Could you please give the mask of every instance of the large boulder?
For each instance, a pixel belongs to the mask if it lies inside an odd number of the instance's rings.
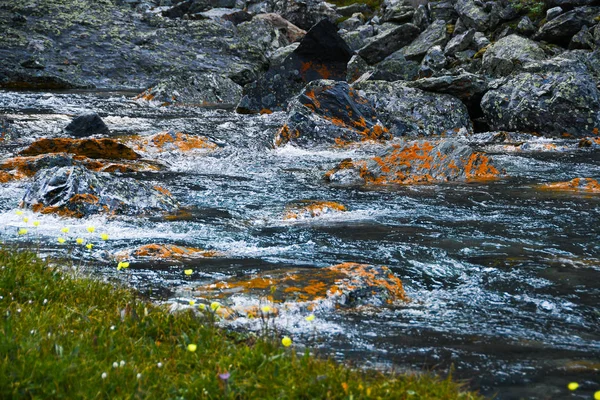
[[[468,28],[473,28],[479,31],[484,32],[490,29],[490,15],[473,0],[457,0],[454,7],[462,22]]]
[[[78,138],[96,135],[109,135],[110,131],[100,116],[96,113],[87,113],[75,117],[65,128],[66,133],[70,135]]]
[[[401,50],[394,53],[376,65],[375,69],[369,79],[372,80],[382,80],[392,82],[400,80],[407,81],[411,81],[417,78],[419,70],[419,63],[412,60],[407,60]]]
[[[378,113],[379,118],[383,124],[393,136],[416,136],[451,135],[462,130],[471,132],[472,128],[467,108],[459,99],[447,94],[431,93],[407,86],[405,82],[366,81],[354,84],[354,88],[360,95],[368,99]]]
[[[299,47],[286,58],[281,65],[272,66],[259,80],[248,85],[244,89],[242,98],[236,110],[241,113],[257,113],[264,110],[279,111],[286,109],[289,99],[298,94],[305,84],[311,81],[321,79],[346,80],[347,65],[352,55],[352,51],[338,34],[335,26],[327,20],[323,20],[313,27],[301,41]]]
[[[579,32],[583,26],[591,27],[597,23],[596,18],[600,16],[600,7],[579,7],[560,15],[543,25],[534,36],[534,40],[542,40],[565,47],[569,45],[571,38]]]
[[[497,77],[506,76],[519,69],[526,62],[542,60],[546,58],[545,53],[537,43],[529,39],[514,34],[505,37],[499,40],[486,50],[482,62],[482,71],[489,75]]]
[[[325,174],[326,181],[336,185],[366,185],[370,186],[391,185],[398,185],[455,181],[479,181],[497,178],[500,174],[499,170],[494,166],[490,158],[481,152],[477,152],[464,143],[454,140],[442,140],[437,142],[431,141],[416,141],[395,145],[391,149],[387,149],[375,157],[363,160],[355,160],[347,159]]]
[[[420,32],[419,28],[410,23],[406,23],[390,30],[381,33],[376,36],[365,46],[358,50],[358,54],[369,64],[374,64],[384,59],[391,54],[409,44],[415,39],[417,38]]]
[[[183,71],[192,76],[205,71],[216,71],[235,80],[240,85],[250,82],[267,66],[264,53],[252,43],[242,44],[234,26],[227,26],[211,20],[189,20],[164,18],[157,13],[136,12],[129,6],[120,6],[113,1],[63,2],[40,0],[35,3],[35,7],[26,2],[12,2],[10,7],[0,7],[0,26],[4,27],[0,38],[0,87],[22,89],[55,89],[79,87],[118,88],[146,88],[158,82]],[[27,16],[27,24],[17,24],[12,21],[13,12]],[[32,59],[40,61],[36,63],[26,62]]]
[[[164,106],[171,105],[205,107],[233,107],[239,102],[243,88],[229,78],[225,76],[214,73],[202,73],[194,76],[184,77],[175,76],[160,82],[137,96],[140,101],[147,101]]]
[[[127,146],[112,139],[80,139],[58,138],[43,138],[37,140],[18,154],[28,156],[33,156],[52,153],[67,153],[95,159],[104,159],[135,160],[140,158],[140,155]]]
[[[269,3],[269,11],[278,14],[295,25],[305,30],[309,30],[316,24],[323,20],[327,20],[332,23],[342,17],[331,4],[318,0],[286,0],[284,1],[274,1]]]
[[[418,60],[422,59],[429,49],[435,46],[445,46],[449,39],[447,32],[446,22],[443,20],[436,20],[410,44],[403,49],[402,52],[407,59],[414,59]]]
[[[56,167],[42,170],[35,175],[33,183],[22,198],[22,206],[30,208],[35,212],[48,213],[55,213],[60,215],[78,218],[97,213],[120,214],[134,214],[158,212],[171,212],[177,208],[177,201],[164,189],[130,178],[117,177],[110,174],[94,172],[80,166],[71,167]]]
[[[411,82],[407,82],[406,86],[420,89],[426,91],[438,93],[444,93],[452,95],[464,101],[469,101],[474,98],[481,98],[488,89],[490,83],[483,76],[462,71],[455,75],[446,75],[419,79]]]
[[[497,88],[486,93],[482,100],[481,106],[492,129],[515,131],[536,132],[545,136],[552,136],[556,137],[565,136],[584,137],[588,136],[596,129],[600,127],[600,94],[596,86],[595,80],[587,73],[574,72],[545,72],[543,73],[521,73],[508,79]]]
[[[291,101],[286,122],[277,134],[275,140],[275,145],[280,146],[289,143],[302,147],[311,147],[321,145],[341,145],[368,140],[383,140],[391,138],[388,131],[378,120],[377,113],[371,102],[360,95],[345,82],[339,82],[323,80],[311,82],[307,85],[301,94]]]

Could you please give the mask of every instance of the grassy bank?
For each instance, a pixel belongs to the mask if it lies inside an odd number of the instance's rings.
[[[73,278],[47,266],[31,253],[0,250],[0,396],[4,398],[151,398],[156,399],[179,398],[195,399],[200,398],[337,398],[476,399],[480,396],[460,392],[461,387],[450,380],[438,380],[430,376],[394,376],[356,371],[330,361],[294,352],[293,347],[284,348],[279,339],[252,339],[217,328],[210,322],[210,314],[198,316],[189,311],[172,315],[163,308],[138,299],[134,292],[94,280]]]

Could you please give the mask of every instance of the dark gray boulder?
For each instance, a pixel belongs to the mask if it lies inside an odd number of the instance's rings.
[[[96,113],[90,113],[86,114],[83,114],[76,117],[65,127],[65,132],[70,135],[78,138],[96,135],[110,135],[110,131],[100,116]]]
[[[443,20],[436,20],[411,43],[405,47],[402,52],[407,59],[416,60],[421,60],[427,52],[430,49],[435,46],[445,46],[449,39],[447,31],[446,22]]]
[[[545,54],[539,44],[529,39],[516,35],[509,35],[499,40],[490,47],[487,50],[483,56],[482,65],[482,71],[487,74],[496,77],[506,76],[519,69],[525,63],[531,61],[542,60],[546,58]]]
[[[536,132],[545,136],[556,137],[587,137],[596,129],[600,127],[600,94],[597,89],[595,80],[588,73],[560,71],[562,72],[522,73],[511,77],[498,87],[486,93],[482,99],[481,106],[492,129],[513,131]]]
[[[347,76],[346,80],[349,84],[353,82],[359,78],[365,73],[371,71],[372,69],[359,55],[355,54],[348,63],[347,70]]]
[[[473,131],[466,106],[458,99],[451,95],[426,92],[409,86],[404,82],[364,81],[353,85],[361,96],[369,100],[374,106],[382,123],[394,136],[417,136],[452,135],[460,131],[467,132]]]
[[[349,86],[346,82],[339,82],[328,80],[310,82],[300,94],[289,103],[288,115],[285,124],[275,137],[275,145],[280,146],[290,143],[300,147],[312,147],[324,145],[343,145],[368,140],[386,140],[391,138],[389,132],[379,121],[376,110],[371,102]]]
[[[422,61],[420,66],[419,73],[420,77],[428,77],[434,74],[442,71],[445,67],[447,63],[447,59],[445,56],[441,46],[434,46],[428,50]]]
[[[444,49],[444,53],[447,55],[452,56],[458,52],[463,51],[469,48],[473,41],[474,36],[476,32],[474,29],[469,29],[464,32],[456,35],[447,43]]]
[[[279,65],[272,66],[265,74],[256,81],[244,87],[243,96],[237,107],[237,111],[241,113],[257,113],[264,110],[273,111],[286,110],[289,99],[298,94],[307,83],[314,80],[323,79],[346,80],[347,65],[352,55],[352,51],[338,34],[336,26],[327,20],[322,20],[310,30],[302,40],[297,48]]]
[[[454,1],[446,1],[443,0],[439,1],[430,1],[427,6],[429,9],[429,15],[432,20],[443,20],[450,24],[455,23],[459,17],[459,16],[455,9]]]
[[[419,79],[412,82],[407,82],[405,86],[411,87],[430,92],[450,94],[466,102],[474,98],[481,98],[489,87],[489,82],[483,76],[466,72],[462,72],[456,75],[448,75]]]
[[[369,79],[372,80],[382,80],[391,82],[400,80],[407,81],[411,81],[417,78],[419,69],[419,63],[406,59],[401,50],[394,53],[376,65],[375,69]]]
[[[574,35],[569,44],[569,50],[582,49],[592,49],[595,45],[594,38],[587,26],[583,26],[581,30],[575,35]]]
[[[579,7],[560,15],[543,25],[533,37],[536,40],[542,40],[565,47],[569,45],[571,38],[579,32],[583,26],[594,26],[597,22],[596,18],[600,16],[600,7]]]
[[[529,36],[536,32],[536,27],[528,16],[523,16],[525,17],[522,17],[517,26],[517,31],[522,34],[526,36]]]
[[[178,207],[177,202],[165,191],[143,182],[130,178],[117,177],[107,173],[93,172],[81,166],[71,166],[69,167],[56,167],[39,171],[34,177],[32,185],[25,194],[22,200],[22,205],[37,212],[46,213],[56,213],[60,215],[79,218],[89,215],[101,213],[133,215],[143,213],[172,212]]]
[[[558,16],[563,13],[563,9],[561,7],[557,6],[555,7],[549,8],[546,12],[546,20],[549,21],[553,20],[554,19]]]
[[[316,24],[325,19],[332,23],[334,23],[342,17],[331,4],[318,0],[287,0],[285,1],[276,1],[270,2],[270,12],[277,13],[293,24],[303,29],[308,31]]]
[[[473,0],[457,0],[454,7],[462,22],[468,28],[473,28],[479,31],[485,32],[491,28],[490,23],[490,15]]]
[[[424,4],[420,4],[416,10],[413,16],[412,23],[416,26],[421,30],[425,30],[430,24],[432,22],[428,8]]]
[[[411,3],[407,0],[399,1],[389,1],[385,0],[382,6],[382,22],[391,22],[400,23],[411,22],[415,13],[415,9]]]
[[[369,44],[358,50],[358,54],[369,64],[374,64],[382,60],[394,52],[413,42],[414,39],[416,39],[420,32],[419,28],[410,23],[406,23],[388,31],[381,33],[373,38]]]

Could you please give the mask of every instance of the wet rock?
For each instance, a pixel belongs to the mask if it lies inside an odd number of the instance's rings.
[[[600,14],[600,7],[579,7],[560,15],[543,25],[533,37],[536,40],[540,41],[542,40],[565,47],[567,47],[572,37],[578,33],[584,25],[591,26],[596,24],[596,19]]]
[[[592,35],[587,26],[583,26],[581,30],[574,36],[572,38],[569,44],[569,50],[580,49],[591,49],[595,46],[594,39]]]
[[[323,20],[312,28],[302,40],[299,47],[279,65],[273,66],[257,81],[244,87],[243,96],[237,108],[239,113],[257,113],[263,110],[278,111],[286,109],[289,99],[298,94],[307,82],[319,79],[346,80],[347,65],[353,53],[337,32],[337,28],[327,20]]]
[[[539,189],[549,191],[556,191],[588,193],[600,194],[600,184],[597,180],[590,178],[576,178],[572,180],[567,182],[558,182],[539,185]]]
[[[546,12],[546,20],[549,21],[553,20],[554,19],[561,14],[562,14],[563,10],[561,7],[557,6],[555,7],[549,8]]]
[[[402,185],[420,183],[428,183],[454,181],[478,181],[496,179],[500,174],[497,168],[493,166],[491,159],[483,153],[474,151],[471,147],[461,142],[453,140],[442,140],[437,142],[431,141],[416,141],[395,145],[378,156],[369,159],[356,161],[349,159],[343,161],[337,166],[325,174],[325,179],[330,183],[343,186],[356,185],[378,186],[383,185]]]
[[[133,141],[133,145],[139,150],[149,152],[170,152],[183,152],[183,153],[200,150],[203,151],[211,151],[217,149],[218,145],[213,142],[205,136],[192,135],[181,132],[170,130],[153,135],[147,138],[143,138]]]
[[[167,260],[181,260],[201,258],[210,258],[217,257],[221,255],[219,252],[169,244],[151,243],[135,248],[119,252],[115,254],[115,259],[119,260],[136,259]]]
[[[371,102],[361,96],[345,82],[339,82],[323,80],[309,83],[300,95],[291,101],[286,122],[282,129],[276,134],[275,143],[278,147],[289,143],[302,147],[312,147],[320,145],[341,145],[368,140],[385,140],[391,138],[387,130],[378,120],[376,111]]]
[[[521,65],[530,61],[542,60],[546,58],[545,53],[537,43],[529,39],[516,35],[509,35],[499,40],[486,50],[482,62],[482,70],[487,74],[498,77],[510,75],[513,71],[520,69]]]
[[[344,263],[324,268],[317,268],[290,270],[276,270],[261,274],[251,278],[240,280],[236,278],[195,288],[195,296],[210,300],[217,299],[225,302],[233,295],[244,295],[247,301],[250,298],[258,299],[271,298],[276,304],[304,302],[312,303],[311,308],[326,300],[330,301],[332,307],[342,306],[347,307],[354,307],[362,305],[377,306],[404,302],[408,300],[403,288],[402,283],[387,267],[353,263]],[[243,309],[233,309],[245,316],[247,311]]]
[[[229,78],[215,73],[203,73],[195,76],[183,77],[173,77],[159,83],[145,91],[135,98],[142,101],[147,101],[164,106],[172,105],[204,107],[232,107],[236,105],[241,97],[242,88]]]
[[[283,218],[285,220],[300,220],[320,217],[326,215],[334,214],[346,211],[346,207],[339,203],[328,201],[305,200],[303,201],[295,202],[286,206]]]
[[[462,72],[456,75],[447,75],[421,79],[411,82],[407,82],[406,86],[420,89],[426,91],[438,93],[444,93],[452,95],[464,101],[468,101],[474,98],[481,98],[489,87],[489,82],[483,76],[466,72]]]
[[[473,41],[474,36],[476,32],[474,29],[469,29],[464,32],[453,37],[446,45],[444,49],[444,55],[452,56],[458,52],[468,49]]]
[[[394,52],[411,43],[420,33],[419,28],[410,23],[406,23],[388,31],[379,34],[373,38],[371,42],[359,50],[358,53],[367,63],[374,64],[382,60]]]
[[[177,207],[176,201],[167,193],[142,182],[130,178],[116,177],[106,173],[92,172],[80,165],[70,167],[56,167],[42,170],[35,175],[33,183],[24,196],[22,202],[23,207],[31,208],[34,212],[47,213],[55,213],[59,215],[78,218],[98,213],[121,214],[134,214],[171,211]]]
[[[545,136],[585,137],[600,126],[600,96],[594,80],[589,74],[573,72],[550,72],[546,73],[521,73],[510,78],[503,84],[496,89],[490,91],[484,95],[481,106],[492,129],[514,131],[537,132]]]
[[[394,137],[408,135],[427,136],[444,134],[449,135],[464,129],[467,133],[472,131],[471,123],[465,106],[458,98],[445,94],[430,93],[414,88],[408,87],[406,83],[400,82],[366,81],[354,85],[354,89],[373,104],[381,121]]]
[[[369,66],[360,56],[355,54],[350,60],[347,67],[347,76],[346,80],[348,83],[352,83],[360,77],[365,73],[371,70]]]
[[[376,65],[374,72],[369,79],[374,80],[382,80],[391,82],[400,80],[411,81],[418,76],[419,64],[416,62],[411,60],[407,60],[402,53],[402,50],[394,53]]]
[[[519,22],[517,26],[517,31],[522,34],[526,36],[529,36],[536,32],[537,29],[528,16],[524,16]]]
[[[428,50],[435,46],[445,46],[449,38],[447,33],[446,22],[443,20],[436,20],[410,44],[403,49],[403,53],[407,59],[416,60],[420,60],[426,54]]]
[[[135,160],[141,157],[129,147],[111,139],[93,139],[43,138],[36,141],[18,154],[28,156],[52,153],[68,153],[80,156],[97,159],[110,159]]]
[[[454,7],[458,15],[467,28],[472,28],[483,32],[492,28],[490,25],[490,16],[482,7],[478,6],[474,0],[457,0]]]
[[[70,135],[78,138],[96,135],[110,135],[110,131],[100,116],[96,113],[89,113],[80,115],[73,119],[65,128],[65,132]]]

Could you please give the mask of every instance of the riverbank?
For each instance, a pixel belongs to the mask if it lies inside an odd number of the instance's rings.
[[[143,300],[133,291],[92,279],[71,277],[48,265],[30,252],[12,252],[3,248],[0,252],[0,305],[4,317],[1,323],[0,347],[2,355],[0,364],[0,397],[5,398],[260,398],[370,398],[479,399],[478,394],[462,392],[460,385],[448,379],[442,380],[426,374],[412,375],[394,375],[360,371],[298,351],[295,344],[285,348],[277,334],[260,338],[226,331],[215,326],[211,311],[169,313],[166,309]]]

